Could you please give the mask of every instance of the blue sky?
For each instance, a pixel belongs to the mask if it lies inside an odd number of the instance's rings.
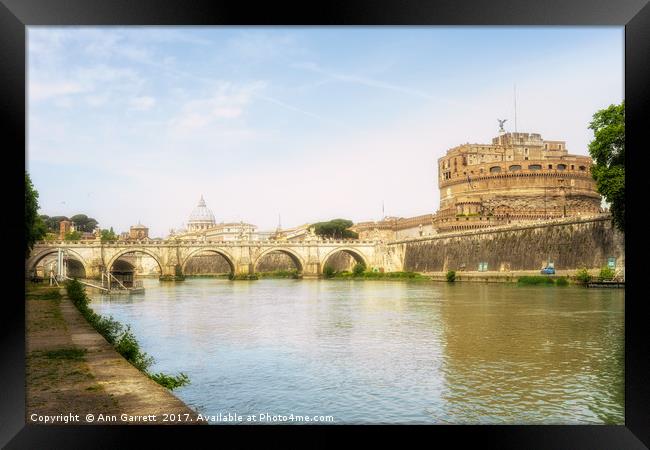
[[[404,217],[434,212],[440,205],[436,178],[437,160],[450,147],[467,142],[489,142],[497,133],[497,118],[508,118],[506,129],[514,132],[513,85],[517,86],[517,131],[539,132],[546,139],[566,140],[571,153],[585,154],[592,135],[587,126],[594,111],[623,100],[623,27],[56,27],[28,27],[28,138],[27,165],[40,196],[41,213],[53,215],[84,213],[96,218],[102,227],[123,231],[139,221],[151,227],[151,235],[162,237],[182,225],[202,194],[218,221],[247,221],[267,230],[275,228],[280,213],[284,227],[338,217],[359,221],[380,219],[383,201],[386,214]]]

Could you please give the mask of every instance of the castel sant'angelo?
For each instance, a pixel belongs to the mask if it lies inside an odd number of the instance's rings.
[[[490,144],[465,144],[449,149],[443,157],[439,158],[437,172],[440,195],[440,207],[436,213],[407,218],[395,217],[385,217],[382,221],[357,223],[352,229],[358,232],[361,238],[381,238],[391,240],[492,227],[502,225],[542,221],[561,218],[586,217],[601,214],[601,199],[590,170],[593,161],[587,156],[569,154],[564,141],[545,140],[537,133],[509,132],[502,131]]]
[[[433,225],[437,232],[456,231],[488,227],[516,222],[540,220],[574,216],[585,216],[601,212],[601,199],[590,171],[591,161],[590,157],[569,154],[564,141],[549,141],[534,133],[502,132],[488,144],[464,144],[450,149],[438,162],[438,183],[440,191],[440,209],[433,217]]]

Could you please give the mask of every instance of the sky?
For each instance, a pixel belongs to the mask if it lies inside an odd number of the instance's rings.
[[[26,164],[39,195],[40,214],[54,215],[85,214],[98,220],[101,227],[124,231],[139,222],[150,227],[150,237],[163,237],[183,226],[202,195],[218,222],[246,221],[266,230],[291,227],[341,217],[355,221],[378,220],[384,215],[406,217],[436,212],[439,206],[436,162],[449,148],[465,143],[489,143],[498,133],[497,119],[507,119],[505,131],[514,131],[516,85],[517,131],[540,133],[545,140],[565,140],[570,153],[585,155],[593,133],[587,127],[595,111],[624,99],[624,27],[62,27],[29,27],[28,32],[28,138]]]

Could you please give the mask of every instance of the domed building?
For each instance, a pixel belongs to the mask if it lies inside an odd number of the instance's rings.
[[[205,230],[215,227],[215,218],[211,210],[207,207],[202,195],[199,202],[190,215],[187,225],[187,231],[190,232]]]
[[[258,240],[267,238],[266,234],[257,232],[257,227],[252,224],[241,222],[217,223],[213,213],[207,206],[205,200],[201,197],[198,204],[191,213],[185,229],[175,230],[171,229],[170,236],[182,240],[226,241],[249,240]]]

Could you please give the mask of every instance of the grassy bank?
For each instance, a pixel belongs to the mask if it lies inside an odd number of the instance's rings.
[[[561,286],[566,286],[570,283],[566,277],[553,278],[548,276],[523,276],[518,278],[517,283],[519,285],[538,285]]]
[[[212,279],[210,278],[223,279],[228,279],[230,275],[229,273],[224,273],[222,274],[205,274],[185,275],[186,280],[187,279],[200,279],[205,278]]]
[[[329,275],[325,274],[325,278],[330,279],[342,279],[365,280],[412,280],[425,281],[430,280],[430,278],[421,274],[414,272],[403,271],[397,272],[380,272],[366,271],[358,273],[347,271],[338,271]]]
[[[115,349],[121,355],[130,363],[160,385],[171,390],[189,383],[189,378],[182,372],[176,376],[172,376],[162,373],[150,373],[148,369],[154,361],[152,357],[142,351],[136,339],[129,326],[125,327],[111,317],[105,317],[96,313],[88,306],[90,301],[82,284],[75,280],[67,281],[65,286],[69,297],[74,305],[93,328],[107,340]]]
[[[62,297],[58,287],[52,287],[42,284],[26,283],[25,324],[26,328],[25,377],[25,400],[27,416],[34,413],[54,416],[64,411],[74,414],[85,414],[89,411],[100,409],[108,414],[117,414],[121,412],[117,400],[104,390],[102,385],[98,383],[87,362],[87,349],[75,344],[71,338],[66,321],[62,313]]]
[[[259,278],[264,279],[296,279],[301,278],[301,276],[297,269],[292,269],[290,270],[278,270],[266,272],[257,272],[256,274]]]

